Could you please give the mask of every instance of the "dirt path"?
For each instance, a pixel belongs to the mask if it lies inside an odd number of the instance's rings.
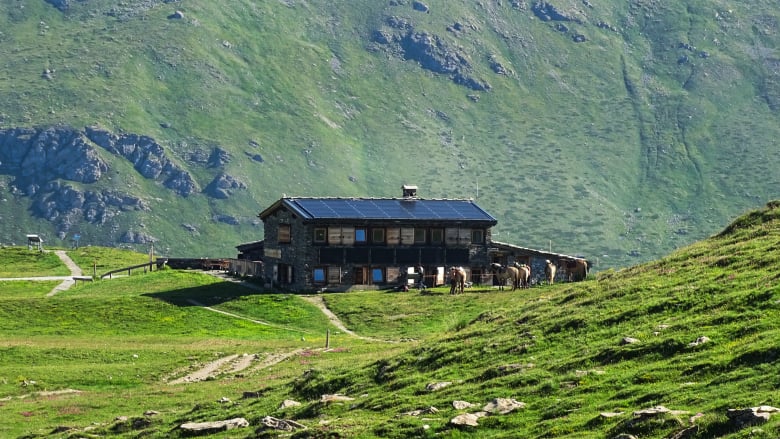
[[[51,291],[47,295],[47,297],[50,297],[58,293],[58,292],[66,290],[73,286],[75,282],[72,276],[82,276],[82,271],[80,267],[68,256],[66,252],[61,250],[58,250],[54,252],[69,269],[71,273],[71,277],[66,278],[58,285]]]
[[[183,376],[169,381],[171,385],[202,381],[217,378],[223,375],[234,374],[247,369],[254,371],[275,365],[306,350],[323,350],[321,349],[306,349],[302,348],[287,352],[267,354],[266,358],[255,365],[258,355],[246,355],[240,356],[236,354],[230,355],[214,360]],[[328,319],[331,324],[344,333],[359,339],[378,342],[395,343],[395,341],[383,340],[359,335],[348,329],[338,317],[328,308],[321,296],[315,295],[297,296],[316,306]],[[258,324],[290,330],[296,329],[285,328],[262,321],[252,319],[207,306],[191,299],[187,301],[195,306],[230,317],[249,321]],[[229,276],[220,272],[210,272],[208,273],[223,280],[237,283],[250,289],[263,290],[257,286]]]

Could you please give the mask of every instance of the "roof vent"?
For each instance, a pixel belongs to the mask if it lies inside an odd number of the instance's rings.
[[[416,198],[417,196],[417,186],[413,185],[403,185],[402,187],[403,193],[403,197],[406,198]]]

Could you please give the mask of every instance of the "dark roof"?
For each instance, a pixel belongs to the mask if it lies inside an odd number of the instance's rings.
[[[529,248],[507,243],[495,241],[491,241],[491,246],[505,250],[516,251],[521,253],[524,255],[532,255],[542,257],[546,259],[567,260],[588,260],[583,256],[574,256]]]
[[[260,214],[260,218],[264,219],[274,211],[281,206],[285,206],[305,220],[421,220],[470,221],[486,222],[495,225],[498,221],[471,200],[457,199],[382,198],[282,198]]]

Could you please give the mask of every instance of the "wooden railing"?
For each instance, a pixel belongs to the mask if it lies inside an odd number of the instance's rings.
[[[132,266],[110,271],[105,273],[100,276],[100,279],[107,277],[111,279],[114,274],[121,273],[126,271],[128,276],[131,275],[132,270],[135,270],[143,268],[145,274],[148,268],[149,272],[153,271],[153,268],[156,264],[159,270],[159,264],[152,262],[147,262],[149,263],[140,264]]]

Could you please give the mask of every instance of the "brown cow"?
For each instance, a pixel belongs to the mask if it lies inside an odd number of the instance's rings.
[[[584,280],[587,276],[589,268],[588,261],[584,259],[577,258],[567,263],[567,269],[570,282],[571,281],[580,281]]]
[[[467,274],[463,267],[456,267],[454,266],[450,268],[450,281],[451,285],[450,294],[457,294],[458,292],[463,293],[464,291]]]
[[[511,280],[512,288],[513,292],[518,286],[520,275],[519,270],[515,267],[506,267],[500,264],[496,263],[491,263],[491,270],[498,279],[499,290],[504,290],[504,288],[508,279]]]
[[[519,279],[518,283],[520,288],[529,288],[529,283],[531,275],[531,267],[527,264],[515,262],[514,265],[519,271]]]
[[[553,264],[550,260],[546,260],[545,273],[545,277],[549,285],[554,283],[554,281],[557,268],[555,264]]]

